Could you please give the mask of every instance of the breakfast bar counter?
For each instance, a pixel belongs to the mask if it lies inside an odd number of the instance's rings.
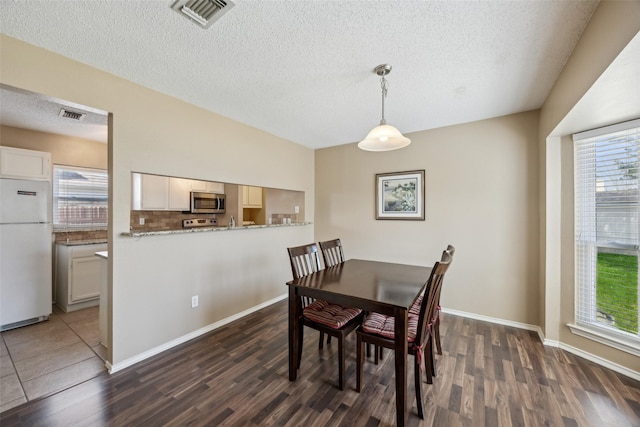
[[[285,224],[255,225],[241,226],[231,227],[225,226],[190,228],[168,230],[138,231],[125,232],[121,233],[121,236],[126,237],[140,237],[158,235],[183,234],[192,233],[212,232],[235,231],[253,229],[257,229],[286,227],[310,225],[313,222],[295,222],[297,223]]]

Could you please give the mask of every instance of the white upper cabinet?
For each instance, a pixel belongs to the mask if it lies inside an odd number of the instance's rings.
[[[134,173],[132,180],[132,202],[133,210],[157,210],[186,211],[190,210],[190,195],[191,191],[196,191],[224,193],[224,184],[220,183],[172,177]]]
[[[185,211],[190,209],[190,193],[192,190],[193,180],[181,178],[169,177],[169,203],[168,210],[174,210]]]
[[[1,146],[0,149],[0,177],[7,178],[51,181],[51,153]]]
[[[134,173],[132,185],[132,204],[134,210],[167,210],[169,199],[169,178],[164,176],[142,174]]]
[[[213,193],[224,194],[224,183],[206,181],[192,180],[192,186],[191,191],[211,192]]]

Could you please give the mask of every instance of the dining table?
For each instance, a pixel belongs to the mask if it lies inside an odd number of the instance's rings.
[[[289,381],[295,381],[297,377],[297,366],[298,355],[301,350],[298,346],[299,320],[302,315],[302,297],[308,297],[323,300],[331,303],[358,308],[368,312],[375,312],[395,317],[395,347],[396,423],[398,427],[403,427],[407,420],[407,365],[408,343],[408,310],[424,290],[431,271],[430,267],[356,259],[350,259],[336,265],[288,282],[289,296],[288,302],[289,312]]]

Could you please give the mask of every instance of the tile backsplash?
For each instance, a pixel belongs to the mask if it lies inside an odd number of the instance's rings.
[[[131,231],[154,231],[175,230],[183,228],[182,221],[185,219],[190,219],[197,218],[201,219],[210,218],[217,218],[220,225],[226,226],[228,221],[221,215],[184,213],[176,211],[151,211],[131,210],[130,227]],[[140,218],[144,218],[144,224],[140,225]]]
[[[62,230],[54,230],[55,242],[83,241],[89,241],[102,240],[107,241],[107,229],[101,230],[82,230],[78,231]]]

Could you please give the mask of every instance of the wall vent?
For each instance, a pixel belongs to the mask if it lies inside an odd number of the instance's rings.
[[[63,109],[61,109],[59,113],[59,117],[66,118],[74,120],[81,121],[86,117],[86,114],[82,113],[75,112]]]
[[[177,0],[171,7],[182,15],[188,18],[204,29],[209,28],[209,27],[235,5],[234,3],[228,0]]]

